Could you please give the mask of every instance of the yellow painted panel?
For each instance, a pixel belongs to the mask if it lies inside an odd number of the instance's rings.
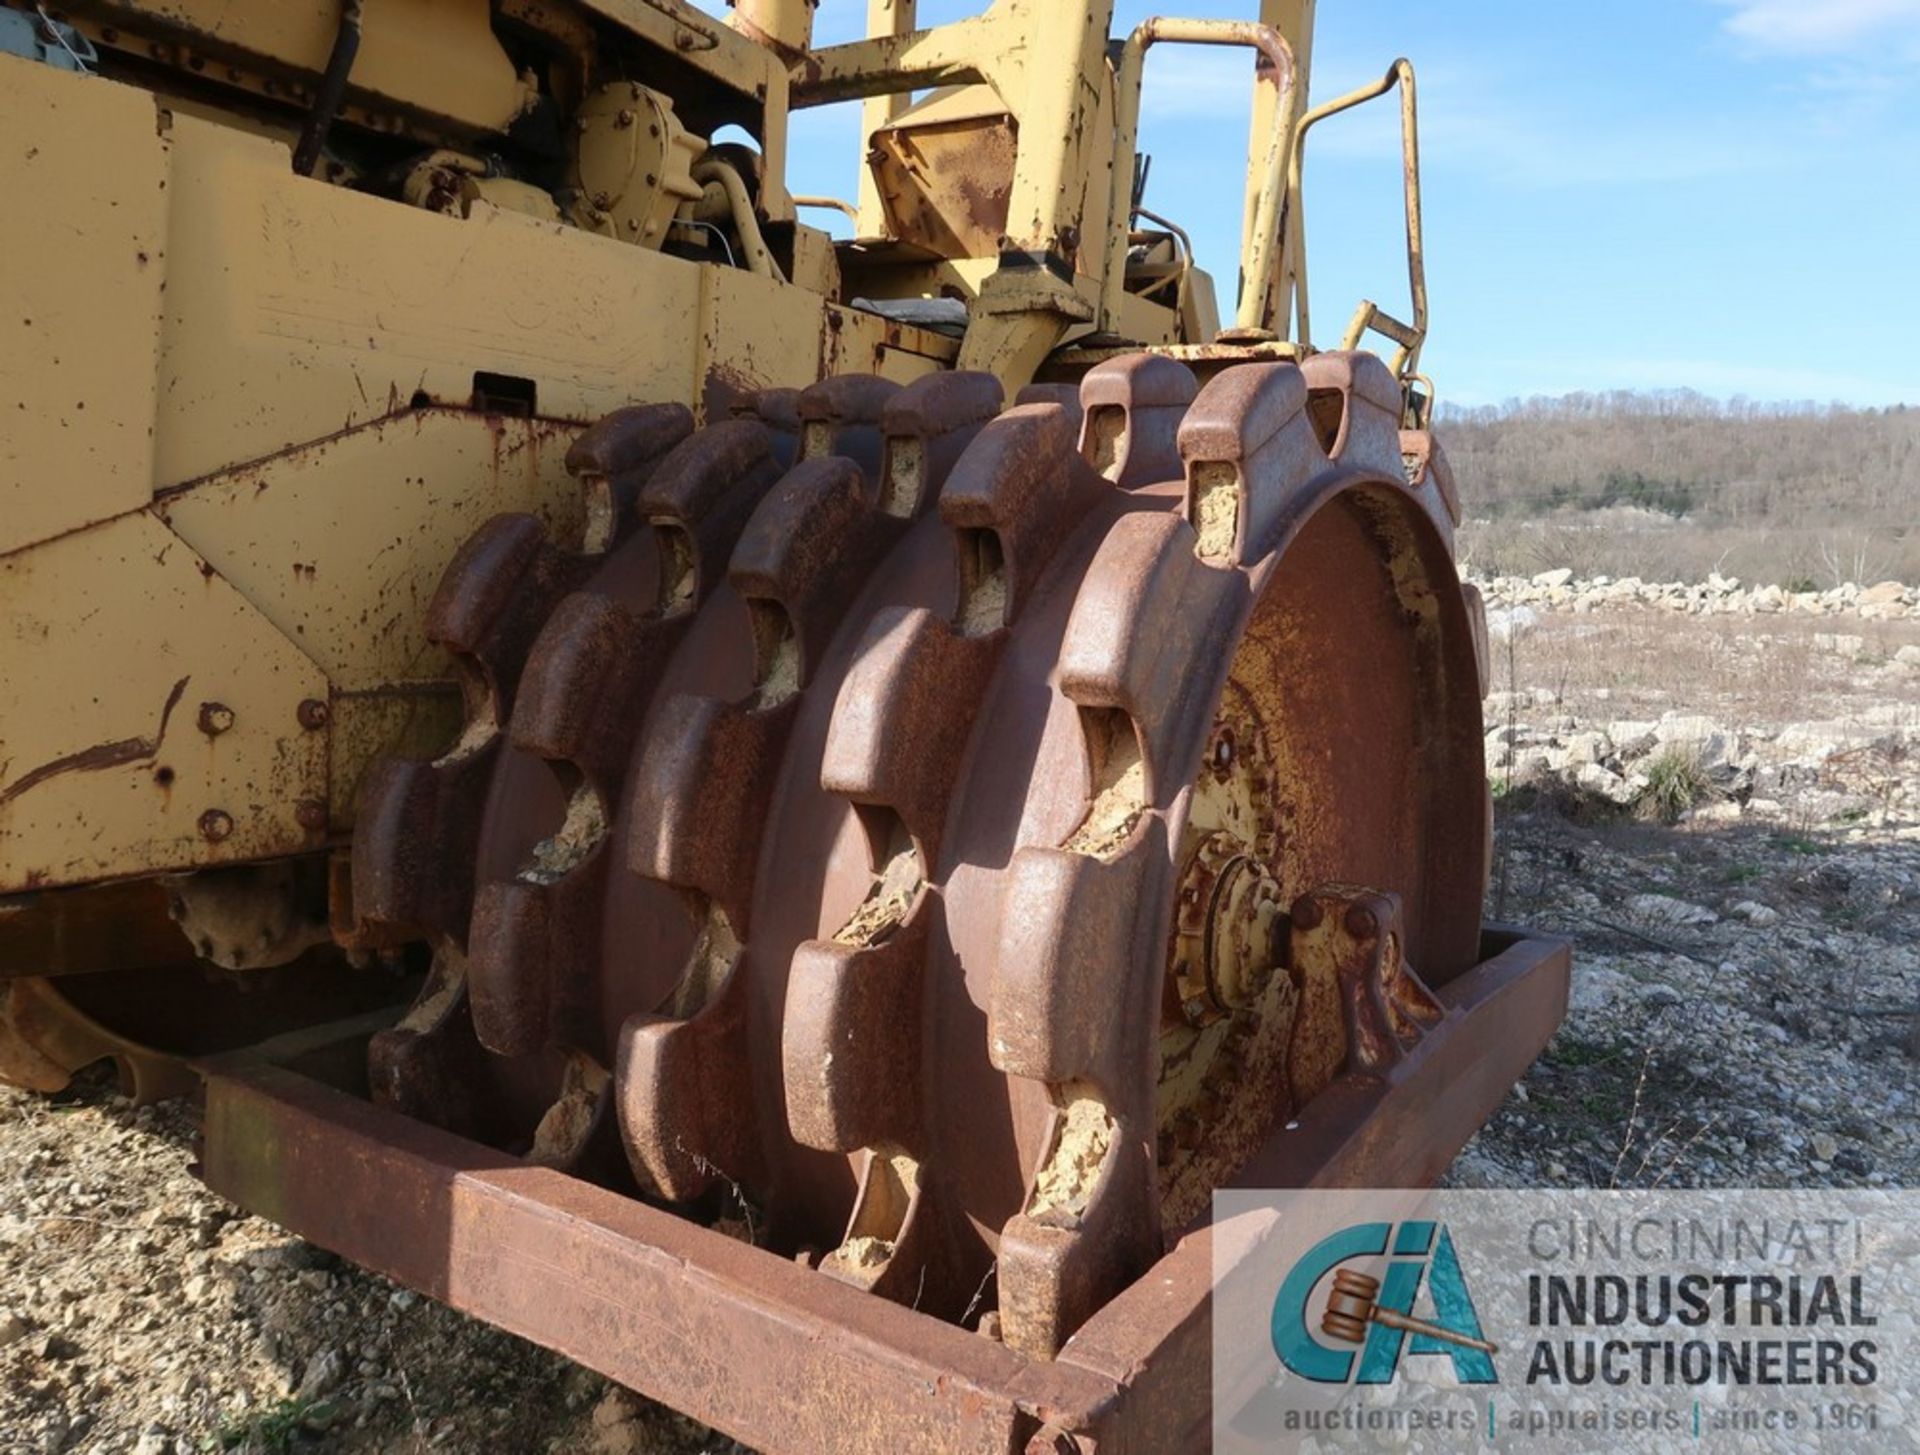
[[[418,391],[441,403],[466,404],[478,370],[532,380],[540,415],[586,421],[635,399],[692,399],[701,270],[693,264],[551,222],[481,206],[467,219],[427,212],[291,175],[284,147],[183,115],[174,120],[175,161],[155,483],[166,488],[405,409]]]
[[[299,823],[300,804],[326,800],[327,732],[303,729],[297,715],[302,700],[327,697],[320,671],[151,513],[138,511],[0,561],[0,787],[0,891],[300,851],[325,840]],[[225,727],[212,735],[201,727],[202,705],[210,705],[208,721]]]
[[[737,394],[760,388],[803,387],[838,369],[823,367],[824,301],[818,296],[751,273],[709,266],[701,268],[704,284],[699,331],[700,355],[700,404],[709,421],[725,418],[725,407]]]
[[[385,98],[472,126],[503,130],[530,100],[510,60],[492,32],[488,0],[385,0],[365,7],[361,39],[351,72],[352,93]],[[266,4],[235,4],[230,0],[136,0],[132,7],[181,31],[314,72],[324,71],[340,25],[340,0],[275,0]]]
[[[168,157],[148,93],[12,57],[0,57],[0,220],[0,498],[0,554],[146,503],[151,491],[153,418]]]
[[[784,100],[786,78],[782,63],[770,50],[733,29],[722,19],[704,13],[686,0],[583,0],[584,6],[662,48],[676,52],[683,62],[746,94]],[[781,112],[771,105],[766,116],[770,124],[785,120]]]
[[[705,267],[706,292],[701,331],[702,403],[709,421],[725,416],[719,412],[736,391],[776,387],[804,387],[827,375],[873,372],[903,383],[952,364],[959,351],[959,340],[888,320],[873,313],[826,304],[819,296],[742,270]]]
[[[960,340],[902,324],[862,310],[836,308],[831,311],[840,326],[828,330],[823,373],[873,372],[902,385],[934,372],[952,368],[959,351]]]
[[[577,542],[585,513],[563,457],[580,427],[441,409],[410,412],[210,478],[156,503],[156,512],[343,690],[358,690],[443,676],[450,670],[445,654],[424,638],[424,613],[447,563],[463,541],[493,515],[526,510],[547,519],[558,542]]]
[[[942,371],[943,365],[936,359],[892,346],[883,346],[878,366],[874,372],[897,383],[906,384],[928,375]]]

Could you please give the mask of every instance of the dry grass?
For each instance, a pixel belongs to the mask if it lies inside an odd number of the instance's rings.
[[[1836,705],[1856,701],[1862,673],[1892,657],[1901,646],[1920,642],[1920,621],[1869,622],[1856,617],[1746,616],[1690,616],[1654,609],[1610,609],[1589,615],[1548,612],[1518,643],[1517,681],[1527,689],[1547,689],[1576,716],[1603,723],[1610,718],[1645,718],[1668,710],[1714,715],[1728,728],[1834,717]],[[1857,654],[1828,644],[1835,637],[1860,639]]]
[[[1707,764],[1696,747],[1689,744],[1675,744],[1664,748],[1650,757],[1640,768],[1648,780],[1635,802],[1635,810],[1643,818],[1667,824],[1677,824],[1691,810],[1713,800],[1718,794]]]

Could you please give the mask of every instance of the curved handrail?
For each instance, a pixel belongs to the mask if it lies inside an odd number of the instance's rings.
[[[1365,86],[1308,111],[1293,134],[1281,228],[1289,226],[1293,212],[1304,214],[1303,181],[1305,139],[1317,123],[1384,95],[1398,87],[1402,95],[1402,138],[1409,277],[1414,316],[1410,325],[1385,314],[1372,300],[1363,300],[1350,323],[1341,347],[1355,349],[1370,328],[1400,345],[1392,362],[1394,374],[1404,382],[1417,375],[1420,354],[1428,329],[1428,298],[1424,265],[1424,244],[1420,176],[1416,80],[1412,63],[1404,57],[1395,61],[1381,81]],[[1296,303],[1299,345],[1312,347],[1305,258],[1298,259]]]

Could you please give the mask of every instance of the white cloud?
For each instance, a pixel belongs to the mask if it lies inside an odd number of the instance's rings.
[[[1798,84],[1797,108],[1808,131],[1826,137],[1866,135],[1911,112],[1909,97],[1920,68],[1920,0],[1712,0],[1730,11],[1722,27],[1750,58],[1777,57],[1802,63],[1806,69]]]
[[[1436,174],[1447,168],[1470,170],[1503,186],[1540,190],[1673,184],[1751,173],[1780,165],[1785,149],[1778,145],[1757,148],[1751,127],[1729,116],[1678,128],[1661,116],[1608,115],[1601,122],[1587,97],[1541,92],[1527,78],[1489,65],[1453,59],[1420,67],[1420,128],[1424,164]],[[1401,156],[1400,112],[1390,99],[1328,121],[1308,142],[1311,157],[1393,164]]]
[[[1448,57],[1420,64],[1422,142],[1429,168],[1469,170],[1504,186],[1534,190],[1674,185],[1742,176],[1799,165],[1820,151],[1820,138],[1861,135],[1907,108],[1912,89],[1898,36],[1911,32],[1913,58],[1920,62],[1920,0],[1712,0],[1749,51],[1818,44],[1829,49],[1808,56],[1805,72],[1787,85],[1790,107],[1756,114],[1744,109],[1701,112],[1677,125],[1670,114],[1610,116],[1599,124],[1588,96],[1541,91],[1531,79],[1486,58]],[[1150,53],[1142,102],[1149,149],[1164,153],[1163,165],[1194,147],[1197,134],[1223,158],[1243,159],[1252,66],[1243,51],[1170,46]],[[1313,161],[1393,165],[1400,152],[1398,108],[1389,99],[1325,123],[1309,143],[1309,172]],[[1315,101],[1323,101],[1376,73],[1371,61],[1321,55],[1314,60]],[[1843,40],[1858,47],[1857,54],[1837,49]]]
[[[1911,57],[1920,56],[1920,0],[1720,0],[1734,8],[1724,25],[1729,33],[1763,50],[1794,55],[1834,56],[1891,44]]]
[[[1238,50],[1192,47],[1160,47],[1149,52],[1144,71],[1142,113],[1145,120],[1225,120],[1245,117],[1249,113],[1254,85],[1254,66],[1250,53]]]
[[[1666,185],[1756,172],[1780,165],[1783,151],[1755,147],[1753,133],[1730,124],[1680,131],[1655,119],[1618,121],[1603,130],[1548,104],[1527,108],[1464,97],[1422,108],[1421,127],[1423,157],[1427,168],[1466,167],[1502,185],[1535,189]],[[1388,111],[1366,123],[1357,121],[1342,129],[1335,122],[1308,144],[1314,156],[1393,162],[1401,154],[1397,111]]]

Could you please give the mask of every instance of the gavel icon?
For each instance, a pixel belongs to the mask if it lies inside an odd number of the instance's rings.
[[[1480,1350],[1490,1355],[1499,1352],[1495,1343],[1470,1337],[1378,1306],[1377,1299],[1381,1285],[1377,1278],[1346,1270],[1335,1272],[1333,1286],[1322,1322],[1323,1331],[1334,1338],[1353,1344],[1364,1343],[1369,1322]]]

